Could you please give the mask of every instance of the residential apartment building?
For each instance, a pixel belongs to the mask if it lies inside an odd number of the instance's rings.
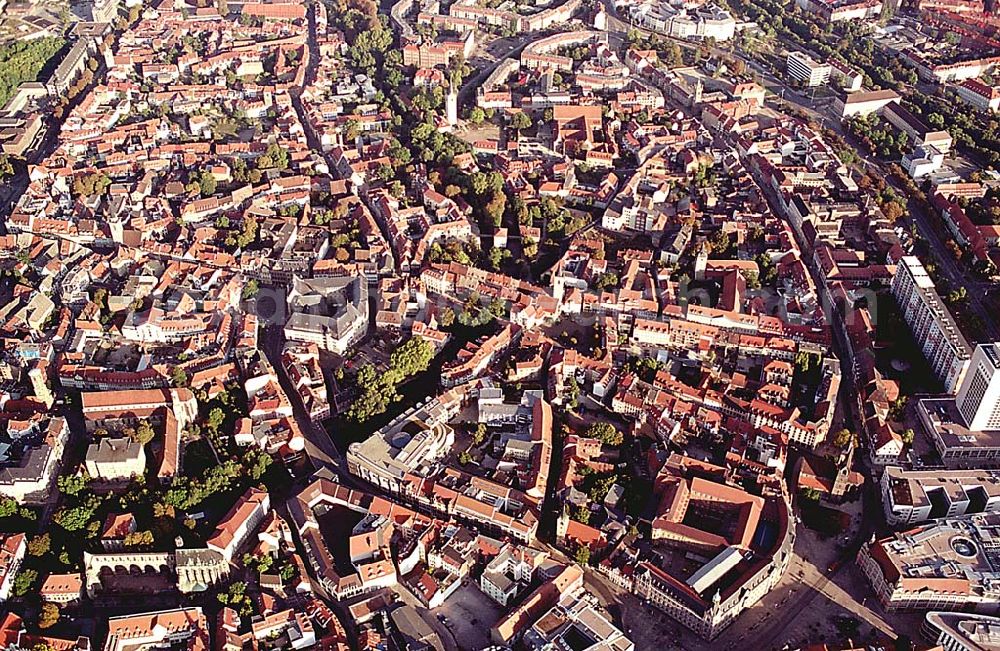
[[[51,76],[46,85],[49,94],[54,97],[64,94],[83,72],[86,66],[87,61],[93,50],[93,41],[81,38],[76,41]]]
[[[840,89],[849,93],[854,93],[861,90],[864,78],[864,75],[856,69],[850,67],[836,60],[831,60],[831,82],[837,85]]]
[[[967,427],[974,431],[1000,430],[1000,342],[977,345],[968,370],[956,396],[956,403]]]
[[[676,38],[695,40],[711,38],[720,42],[734,38],[737,22],[730,13],[721,7],[708,3],[690,9],[677,5],[654,1],[639,3],[631,7],[630,16],[634,22],[648,29]]]
[[[802,82],[808,87],[814,87],[823,85],[829,82],[832,72],[832,68],[830,64],[821,63],[814,60],[806,54],[801,52],[790,52],[786,60],[786,72],[794,80]]]
[[[980,110],[993,112],[994,111],[1000,110],[1000,87],[988,85],[976,79],[968,79],[957,86],[955,90],[960,99]]]
[[[949,468],[1000,468],[1000,430],[973,430],[966,426],[965,421],[953,396],[918,400],[917,412],[921,425],[933,444],[944,465]]]
[[[546,555],[508,543],[495,558],[486,566],[480,579],[480,588],[485,594],[505,608],[522,592],[529,587],[538,565],[545,559]]]
[[[561,596],[559,602],[526,631],[522,639],[522,646],[532,651],[545,651],[549,649],[567,648],[572,649],[593,649],[597,648],[618,651],[634,651],[635,645],[624,633],[613,624],[610,617],[599,608],[596,597],[585,593],[568,593]]]
[[[882,114],[888,122],[906,134],[915,145],[922,146],[930,146],[945,154],[949,152],[954,140],[946,130],[934,130],[918,117],[898,103],[893,103],[886,106]]]
[[[898,303],[903,316],[934,373],[943,384],[946,392],[955,393],[964,377],[972,356],[972,350],[952,316],[936,291],[933,282],[916,256],[904,256],[899,262],[891,284],[892,292]]]

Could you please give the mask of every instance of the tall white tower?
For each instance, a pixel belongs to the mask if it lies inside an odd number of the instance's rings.
[[[607,14],[602,5],[597,12],[594,17],[593,25],[595,29],[602,31],[607,30]]]
[[[458,124],[458,95],[453,86],[450,85],[448,94],[446,98],[446,118],[449,125],[453,127]]]
[[[1000,430],[1000,342],[977,345],[970,364],[956,396],[956,404],[968,428],[973,431]]]

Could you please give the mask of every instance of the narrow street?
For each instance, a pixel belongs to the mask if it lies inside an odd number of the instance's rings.
[[[281,327],[271,324],[263,328],[260,340],[261,348],[274,369],[282,389],[288,396],[293,408],[294,416],[306,440],[305,452],[317,469],[328,468],[340,477],[349,477],[345,461],[326,429],[313,423],[306,412],[300,396],[294,387],[281,361],[281,355],[285,341]]]

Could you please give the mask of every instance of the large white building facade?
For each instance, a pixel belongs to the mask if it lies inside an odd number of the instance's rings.
[[[900,261],[892,281],[892,292],[898,303],[903,316],[933,371],[943,384],[946,393],[955,393],[963,379],[972,357],[972,349],[960,331],[957,324],[937,293],[927,271],[915,256],[904,256]]]
[[[980,344],[975,350],[968,370],[957,394],[956,403],[968,429],[975,431],[1000,430],[1000,343],[996,343]]]

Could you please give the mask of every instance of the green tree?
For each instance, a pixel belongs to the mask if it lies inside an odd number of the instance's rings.
[[[807,488],[803,488],[800,492],[801,497],[806,500],[814,502],[818,502],[821,496],[820,492],[814,488],[809,487]]]
[[[430,343],[420,337],[411,337],[397,348],[390,356],[390,372],[394,383],[426,370],[434,354],[434,350]]]
[[[208,414],[206,422],[208,427],[213,430],[217,430],[225,420],[225,414],[220,407],[213,407]]]
[[[138,425],[130,434],[130,438],[143,446],[149,443],[154,437],[154,431],[151,425],[148,421],[141,421]]]
[[[591,511],[586,505],[582,505],[575,508],[572,514],[572,519],[584,524],[588,524],[591,516]]]
[[[282,581],[286,584],[298,576],[298,571],[295,565],[291,563],[284,563],[279,570],[279,575]]]
[[[79,475],[68,475],[60,476],[57,480],[57,486],[60,493],[69,496],[76,496],[86,489],[89,482],[89,477],[84,474]]]
[[[511,118],[510,125],[515,131],[520,132],[529,128],[532,124],[531,118],[524,112],[522,111],[514,114]]]
[[[57,623],[60,618],[60,611],[57,605],[53,603],[47,602],[42,605],[39,617],[38,624],[39,628],[46,629]]]
[[[589,548],[584,545],[580,545],[576,550],[574,554],[574,559],[578,564],[583,565],[588,565],[590,561],[591,556],[591,552]]]
[[[176,387],[186,387],[188,383],[188,376],[184,369],[178,366],[174,366],[171,372],[171,377],[172,385]]]
[[[12,593],[16,596],[23,596],[35,587],[38,577],[38,573],[36,569],[26,568],[20,571],[15,578],[12,587]]]
[[[490,250],[488,255],[491,267],[495,270],[499,270],[502,261],[503,255],[503,251],[500,249],[495,247]]]
[[[906,445],[910,445],[913,443],[915,434],[913,429],[907,427],[900,435],[902,442]]]
[[[273,461],[272,457],[264,451],[258,448],[249,448],[246,455],[243,460],[244,466],[248,469],[249,475],[254,481],[260,480],[268,470]]]
[[[209,197],[215,194],[217,187],[217,181],[213,174],[205,172],[201,174],[199,182],[199,188],[202,197]]]
[[[56,513],[54,520],[65,530],[70,532],[82,530],[87,526],[94,514],[94,509],[85,505],[75,507],[62,509]]]
[[[614,446],[618,446],[622,444],[623,440],[623,434],[616,428],[609,423],[601,421],[591,425],[584,433],[585,437],[597,439],[603,443]]]
[[[250,279],[244,286],[242,293],[242,297],[245,299],[249,299],[253,298],[258,294],[260,289],[258,281],[255,279]]]
[[[362,423],[374,416],[385,412],[389,405],[397,399],[398,395],[395,389],[395,373],[389,373],[379,374],[371,364],[366,364],[360,368],[355,377],[354,383],[360,392],[347,412],[348,419],[357,423]]]
[[[102,195],[106,189],[110,184],[110,178],[103,174],[98,172],[90,172],[78,176],[74,179],[72,187],[74,195],[81,196],[85,196]]]
[[[4,496],[0,496],[0,518],[6,518],[17,514],[19,507],[16,501],[12,498]]]
[[[49,552],[51,545],[51,538],[49,533],[45,533],[34,537],[28,542],[27,549],[28,552],[31,556],[38,557],[42,556]]]
[[[12,160],[7,154],[0,154],[0,181],[14,175],[15,172]]]
[[[567,395],[566,406],[571,410],[575,410],[579,404],[579,397],[581,392],[579,384],[575,376],[571,375],[567,383]]]
[[[253,611],[253,603],[246,591],[246,584],[240,580],[230,585],[226,592],[219,593],[216,598],[219,602],[232,608],[242,616],[249,616]]]
[[[274,557],[268,554],[258,555],[253,555],[249,553],[243,555],[243,563],[247,568],[255,570],[258,574],[268,572],[274,564]]]
[[[594,281],[595,288],[602,291],[611,288],[617,287],[619,284],[619,279],[616,273],[610,272],[606,272],[599,275]]]
[[[847,448],[853,439],[853,434],[847,429],[842,429],[834,435],[832,441],[834,445],[842,449]]]
[[[146,548],[150,546],[154,543],[154,537],[151,531],[146,530],[128,533],[123,540],[124,546],[128,548]]]

